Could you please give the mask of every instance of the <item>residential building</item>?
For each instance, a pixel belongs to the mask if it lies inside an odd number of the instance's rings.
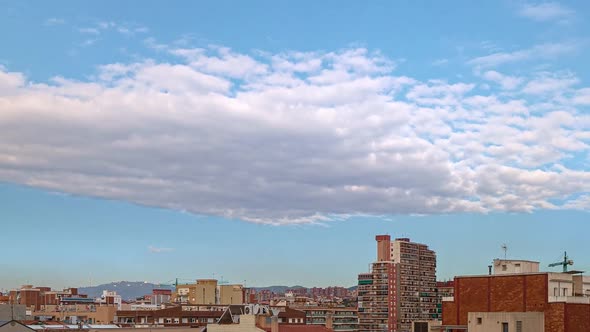
[[[173,301],[178,303],[199,304],[218,304],[217,295],[217,280],[213,279],[198,279],[195,284],[189,284],[177,285],[173,297]]]
[[[175,291],[172,295],[172,302],[176,303],[196,305],[207,304],[213,305],[218,304],[225,305],[240,304],[244,304],[244,290],[243,285],[230,285],[226,284],[222,285],[218,285],[218,281],[214,279],[198,279],[195,284],[187,284],[177,285]]]
[[[544,314],[541,312],[472,312],[468,314],[468,332],[501,332],[505,331],[524,332],[537,332],[544,331]]]
[[[453,297],[454,293],[454,283],[451,279],[450,281],[437,281],[436,285],[437,299],[436,308],[437,306],[437,320],[442,322],[442,302],[443,298]]]
[[[209,323],[214,323],[219,319],[227,307],[198,307],[181,305],[162,309],[150,310],[120,310],[116,312],[115,323],[125,327],[146,326],[177,327],[192,327],[205,326]]]
[[[226,305],[239,304],[244,304],[244,290],[242,285],[218,285],[219,291],[219,300],[218,304]]]
[[[331,329],[334,331],[345,331],[354,332],[358,331],[358,317],[356,308],[336,307],[298,307],[295,309],[305,312],[306,325],[320,325]]]
[[[522,328],[524,332],[533,326],[536,332],[585,332],[590,331],[590,297],[585,295],[590,293],[590,286],[588,277],[582,276],[579,270],[566,273],[560,273],[542,272],[501,274],[470,276],[459,276],[454,278],[454,297],[443,299],[443,324],[441,328],[445,331],[465,331],[473,325],[473,319],[487,325],[489,319],[497,319],[502,313],[513,314],[504,320],[496,320],[497,324],[501,324],[511,331],[517,331],[517,327]],[[538,316],[518,316],[522,314],[533,313],[543,315],[543,330],[538,326]],[[499,326],[497,331],[502,331]]]
[[[281,322],[281,313],[274,314],[268,311],[264,313],[253,313],[252,310],[254,307],[245,306],[241,311],[230,308],[227,309],[216,323],[207,325],[207,332],[330,332],[332,330],[322,326],[312,326],[301,323],[289,323],[288,320]],[[305,314],[292,309],[284,311],[285,315],[282,317],[288,319],[298,317],[303,320]],[[255,310],[262,307],[257,306]]]
[[[370,273],[359,274],[358,285],[358,304],[359,331],[374,331],[407,332],[412,330],[414,322],[422,322],[436,321],[439,317],[440,308],[437,309],[438,298],[436,288],[436,254],[425,245],[412,242],[406,238],[399,238],[391,242],[390,235],[377,235],[376,239],[377,243],[377,261],[372,264]]]
[[[151,304],[155,305],[159,305],[166,304],[171,302],[172,292],[170,289],[153,289],[151,294],[150,299]]]
[[[73,298],[87,298],[87,295],[78,294],[78,288],[69,288],[62,291],[55,291],[48,287],[35,287],[32,285],[24,285],[19,289],[10,291],[8,297],[9,304],[23,304],[28,310],[33,311],[38,309],[44,305],[59,305],[62,299]]]

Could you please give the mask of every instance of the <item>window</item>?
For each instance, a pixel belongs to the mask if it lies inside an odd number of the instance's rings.
[[[503,322],[502,325],[502,332],[509,332],[508,322],[507,324],[507,322]]]
[[[563,288],[562,291],[562,296],[567,296],[567,288]]]
[[[559,288],[555,287],[554,290],[554,296],[559,296]]]
[[[522,332],[522,321],[516,321],[516,332]]]
[[[507,271],[507,265],[502,265],[502,271]]]
[[[481,317],[477,317],[477,324],[480,325],[482,324],[482,318]]]

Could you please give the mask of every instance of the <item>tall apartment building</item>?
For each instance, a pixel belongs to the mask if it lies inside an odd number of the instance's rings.
[[[359,274],[358,283],[358,304],[359,332],[366,331],[411,332],[415,322],[417,329],[426,327],[422,324],[417,323],[438,320],[440,308],[437,308],[438,299],[436,289],[436,254],[425,245],[411,242],[406,238],[401,238],[391,241],[390,235],[377,235],[376,239],[377,243],[377,261],[372,264],[370,273]]]

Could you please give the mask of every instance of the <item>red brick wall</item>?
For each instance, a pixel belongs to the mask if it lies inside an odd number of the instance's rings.
[[[442,307],[442,324],[445,325],[456,325],[458,324],[457,319],[457,314],[455,302],[443,302]]]
[[[548,277],[545,273],[545,275],[530,275],[526,276],[526,283],[527,287],[525,299],[526,301],[526,311],[544,311],[547,304],[548,293]]]
[[[455,279],[455,292],[454,297],[458,312],[458,323],[461,325],[467,325],[469,312],[484,312],[488,311],[488,297],[489,293],[488,284],[488,278],[476,277],[472,278],[459,278]]]
[[[584,304],[566,304],[565,313],[565,318],[566,332],[586,332],[590,331],[590,305]]]
[[[544,313],[545,317],[545,332],[566,332],[564,327],[565,307],[565,303],[549,303]]]
[[[525,276],[516,276],[514,277],[494,277],[490,278],[490,311],[495,312],[521,312],[525,310],[524,294],[525,294]]]
[[[498,312],[502,311],[511,312],[536,311],[544,311],[547,305],[547,274],[538,275],[516,275],[473,277],[463,277],[455,279],[455,301],[453,305],[446,303],[443,307],[443,325],[468,325],[467,316],[469,312]]]

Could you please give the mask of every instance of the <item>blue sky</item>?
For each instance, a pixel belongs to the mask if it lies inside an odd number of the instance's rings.
[[[14,253],[0,265],[0,289],[28,283],[64,286],[122,280],[170,281],[175,278],[219,277],[249,284],[351,285],[374,257],[374,235],[383,232],[430,244],[439,254],[439,278],[484,272],[490,260],[501,255],[500,244],[508,243],[510,256],[552,262],[568,249],[578,268],[590,269],[585,253],[590,190],[589,154],[590,123],[589,8],[588,2],[491,1],[487,2],[290,1],[212,1],[163,3],[147,1],[56,2],[0,1],[0,194],[3,241]]]

